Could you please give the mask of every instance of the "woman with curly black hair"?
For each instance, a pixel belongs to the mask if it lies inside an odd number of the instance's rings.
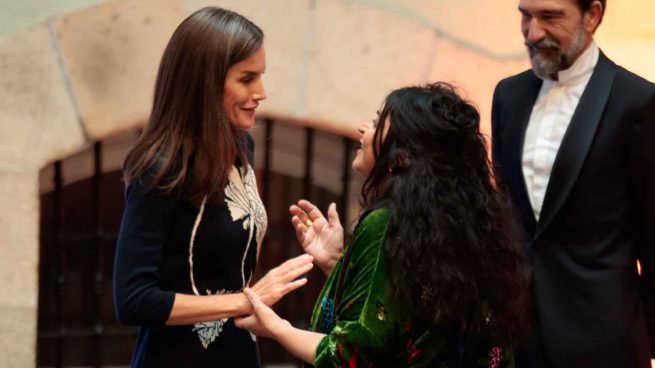
[[[343,233],[333,204],[329,207],[327,220],[310,202],[301,201],[290,209],[301,246],[329,276],[316,304],[312,318],[312,332],[296,329],[279,317],[248,290],[244,291],[252,304],[254,314],[236,321],[238,326],[276,340],[301,359],[316,366],[509,367],[514,365],[511,346],[523,336],[526,325],[526,272],[509,205],[497,182],[488,158],[485,139],[479,131],[479,112],[461,98],[450,85],[439,83],[420,87],[409,87],[393,91],[387,98],[377,120],[360,127],[362,146],[353,162],[353,169],[368,177],[362,189],[363,214],[342,255]]]

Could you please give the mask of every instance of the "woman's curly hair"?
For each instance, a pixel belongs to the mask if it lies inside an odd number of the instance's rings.
[[[480,116],[477,109],[462,99],[450,84],[438,83],[420,87],[409,87],[395,90],[386,98],[373,139],[376,162],[362,189],[362,204],[366,210],[385,206],[391,211],[385,248],[391,291],[402,301],[428,326],[451,326],[463,332],[486,330],[496,337],[513,343],[523,337],[527,323],[527,274],[513,212],[489,160],[484,136],[479,131]]]

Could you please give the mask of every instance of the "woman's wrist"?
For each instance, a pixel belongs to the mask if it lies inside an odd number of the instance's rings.
[[[290,331],[295,328],[291,325],[291,323],[285,319],[279,318],[279,320],[274,323],[270,331],[273,336],[275,340],[279,341],[281,337],[286,336],[288,335],[289,331]]]
[[[238,296],[237,297],[237,308],[239,312],[238,315],[247,315],[252,313],[253,311],[253,307],[243,292],[241,292],[234,295]]]
[[[330,258],[323,264],[318,266],[323,270],[323,272],[327,275],[329,275],[336,265],[336,264],[339,260],[341,258],[342,254],[341,252],[336,252],[331,254]]]
[[[223,312],[225,314],[229,317],[233,317],[247,315],[252,313],[252,305],[247,299],[244,293],[242,292],[238,293],[228,294],[221,294],[211,296],[215,299],[215,303],[219,304],[225,308]]]

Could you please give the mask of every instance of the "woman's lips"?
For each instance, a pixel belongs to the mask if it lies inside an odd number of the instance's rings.
[[[255,115],[256,109],[257,108],[242,108],[242,111],[248,115],[248,116],[253,117]]]

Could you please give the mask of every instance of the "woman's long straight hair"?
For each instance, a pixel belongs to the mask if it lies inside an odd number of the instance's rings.
[[[179,25],[173,34],[163,54],[157,75],[152,109],[145,130],[124,161],[124,178],[127,184],[148,173],[148,190],[155,188],[165,193],[175,192],[179,195],[185,192],[193,203],[198,205],[206,195],[208,203],[216,203],[222,198],[231,168],[237,157],[247,164],[245,135],[236,130],[228,121],[224,109],[224,84],[228,68],[254,54],[263,45],[263,31],[243,16],[225,9],[206,7],[192,14]]]
[[[390,288],[395,296],[417,314],[425,325],[453,327],[465,332],[485,329],[497,338],[513,342],[522,338],[527,326],[527,274],[512,210],[489,161],[485,139],[479,130],[479,114],[476,109],[461,98],[449,84],[439,83],[420,87],[409,87],[393,91],[385,101],[374,136],[375,164],[362,189],[362,200],[365,210],[384,206],[390,209],[390,219],[385,246]],[[383,133],[388,123],[386,138]]]

